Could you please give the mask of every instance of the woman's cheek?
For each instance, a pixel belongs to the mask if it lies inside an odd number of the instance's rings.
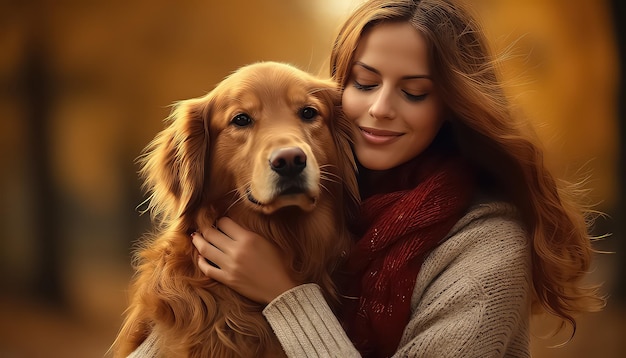
[[[360,117],[367,111],[363,96],[359,95],[358,91],[351,86],[349,86],[344,89],[342,97],[342,108],[346,116],[349,120],[353,122]]]

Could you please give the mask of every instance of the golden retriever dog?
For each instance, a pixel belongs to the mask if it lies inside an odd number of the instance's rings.
[[[164,130],[157,135],[140,158],[141,172],[149,198],[149,206],[155,222],[155,230],[139,244],[134,260],[136,272],[131,289],[131,300],[123,325],[113,346],[117,356],[123,357],[132,352],[153,332],[158,336],[158,349],[163,357],[256,357],[285,355],[262,312],[263,306],[245,298],[223,285],[207,278],[197,267],[198,253],[192,244],[190,234],[198,228],[212,226],[218,217],[229,216],[241,225],[272,241],[280,248],[299,281],[318,283],[330,300],[334,294],[330,273],[350,243],[347,221],[356,208],[358,194],[355,176],[355,165],[350,146],[351,129],[340,110],[340,92],[333,81],[319,79],[289,65],[273,62],[262,62],[242,67],[226,78],[204,97],[179,102],[174,107]]]

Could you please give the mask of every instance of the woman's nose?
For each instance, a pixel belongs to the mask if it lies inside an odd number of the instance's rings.
[[[379,119],[391,119],[395,117],[395,112],[392,95],[391,91],[383,87],[376,94],[373,99],[373,103],[371,104],[368,112],[370,116]]]

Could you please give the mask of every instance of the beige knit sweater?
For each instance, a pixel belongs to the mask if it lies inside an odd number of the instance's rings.
[[[395,357],[529,357],[529,335],[531,268],[529,244],[526,233],[522,227],[513,208],[504,203],[487,203],[474,206],[453,228],[445,241],[427,257],[418,275],[411,302],[412,316],[405,330]],[[320,288],[314,284],[306,284],[285,292],[266,307],[263,313],[271,325],[289,357],[359,357],[358,353],[342,329],[323,297]],[[158,338],[153,335],[129,357],[158,357],[155,343]]]

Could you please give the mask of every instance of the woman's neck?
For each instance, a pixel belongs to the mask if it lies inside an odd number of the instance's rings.
[[[443,139],[439,139],[420,154],[408,161],[395,167],[385,170],[373,170],[363,167],[357,160],[359,189],[362,201],[374,195],[413,189],[430,174],[428,169],[423,168],[431,168],[445,158],[460,155],[456,150],[456,146]]]
[[[371,170],[366,168],[359,165],[359,174],[358,178],[359,190],[361,194],[362,199],[365,199],[375,194],[381,193],[381,190],[387,180],[390,176],[389,172],[392,170]]]
[[[424,156],[420,155],[407,162],[390,169],[384,170],[372,170],[364,167],[357,163],[359,172],[358,176],[359,188],[363,201],[372,195],[383,194],[398,191],[412,189],[419,183],[421,177],[419,174],[419,167]]]

